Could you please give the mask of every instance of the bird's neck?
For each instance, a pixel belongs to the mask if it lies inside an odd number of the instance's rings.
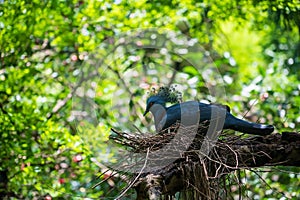
[[[154,118],[155,124],[156,129],[158,130],[161,128],[158,128],[160,123],[162,123],[162,121],[166,119],[166,107],[163,106],[159,104],[155,104],[151,107],[150,111],[152,114]]]

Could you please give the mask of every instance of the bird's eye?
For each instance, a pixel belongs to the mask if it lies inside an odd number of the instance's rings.
[[[150,104],[150,108],[154,103],[155,102],[150,102],[149,106]]]

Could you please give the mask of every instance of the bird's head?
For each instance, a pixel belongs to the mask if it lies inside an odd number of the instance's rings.
[[[147,100],[147,104],[146,109],[143,115],[145,116],[150,110],[153,105],[155,104],[159,104],[164,107],[165,107],[166,103],[166,101],[164,97],[160,96],[150,96]]]

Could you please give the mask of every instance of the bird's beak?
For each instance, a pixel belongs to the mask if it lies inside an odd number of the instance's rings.
[[[146,110],[143,115],[144,116],[150,111]]]

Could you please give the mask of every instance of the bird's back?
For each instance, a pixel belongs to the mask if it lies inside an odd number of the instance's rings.
[[[165,129],[178,121],[185,119],[185,122],[192,121],[190,122],[195,122],[196,119],[198,122],[202,122],[208,120],[212,120],[212,118],[217,118],[219,114],[223,116],[225,116],[227,113],[226,109],[217,105],[201,103],[196,101],[189,101],[182,103],[173,105],[167,108],[166,117],[166,122],[164,126]],[[215,112],[214,112],[212,117],[212,110],[217,111]]]

